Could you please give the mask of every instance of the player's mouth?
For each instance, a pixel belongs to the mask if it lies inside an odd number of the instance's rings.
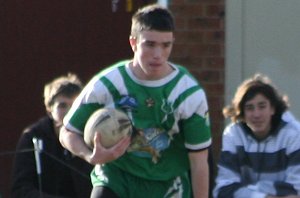
[[[157,68],[161,66],[163,64],[157,63],[150,63],[149,65],[152,67]]]

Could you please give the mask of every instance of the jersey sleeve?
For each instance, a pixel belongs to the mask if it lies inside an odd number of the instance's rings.
[[[104,94],[107,92],[105,88],[99,80],[95,77],[87,84],[87,85],[76,99],[71,108],[65,117],[63,122],[65,127],[70,130],[78,133],[83,134],[84,128],[86,123],[88,119],[94,111],[95,111],[103,106],[107,94]],[[100,95],[99,93],[104,93]]]
[[[208,148],[211,144],[211,134],[209,117],[208,106],[204,90],[200,89],[191,95],[189,97],[183,104],[187,110],[185,117],[188,117],[182,120],[182,128],[184,133],[185,141],[185,145],[187,149],[194,150],[198,150]],[[195,109],[192,112],[191,109]]]

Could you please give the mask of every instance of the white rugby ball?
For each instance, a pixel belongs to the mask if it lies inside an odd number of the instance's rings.
[[[132,133],[132,126],[131,121],[125,112],[117,109],[111,108],[103,108],[98,110],[97,110],[92,114],[88,120],[84,129],[84,140],[87,145],[91,148],[93,148],[93,141],[95,133],[97,132],[101,133],[100,142],[103,147],[107,148],[111,147],[117,143],[121,139],[126,136],[130,136]]]

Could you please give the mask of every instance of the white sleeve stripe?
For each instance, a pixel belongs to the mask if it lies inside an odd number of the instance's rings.
[[[67,130],[77,133],[81,135],[83,135],[83,132],[74,127],[69,123],[67,123],[65,127]]]
[[[194,145],[186,143],[185,142],[185,147],[188,149],[193,150],[197,150],[207,148],[211,145],[212,141],[210,138],[209,140],[203,143]]]

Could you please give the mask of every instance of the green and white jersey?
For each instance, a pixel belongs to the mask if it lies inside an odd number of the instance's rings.
[[[204,91],[197,81],[188,72],[184,67],[170,63],[175,71],[162,79],[154,81],[139,80],[133,74],[129,67],[129,61],[122,61],[104,70],[98,74],[90,81],[76,100],[64,120],[64,125],[70,130],[83,134],[85,124],[90,115],[99,108],[108,107],[123,109],[131,119],[134,126],[145,139],[134,141],[127,153],[115,161],[105,164],[105,166],[116,166],[125,171],[142,178],[154,180],[167,180],[182,174],[189,169],[188,150],[200,150],[209,147],[211,143],[211,137],[209,120],[207,99]],[[95,168],[95,175],[100,174],[100,166]],[[157,159],[153,159],[153,150],[158,154]],[[154,149],[151,151],[144,148],[150,148]],[[94,183],[98,179],[95,176]]]

